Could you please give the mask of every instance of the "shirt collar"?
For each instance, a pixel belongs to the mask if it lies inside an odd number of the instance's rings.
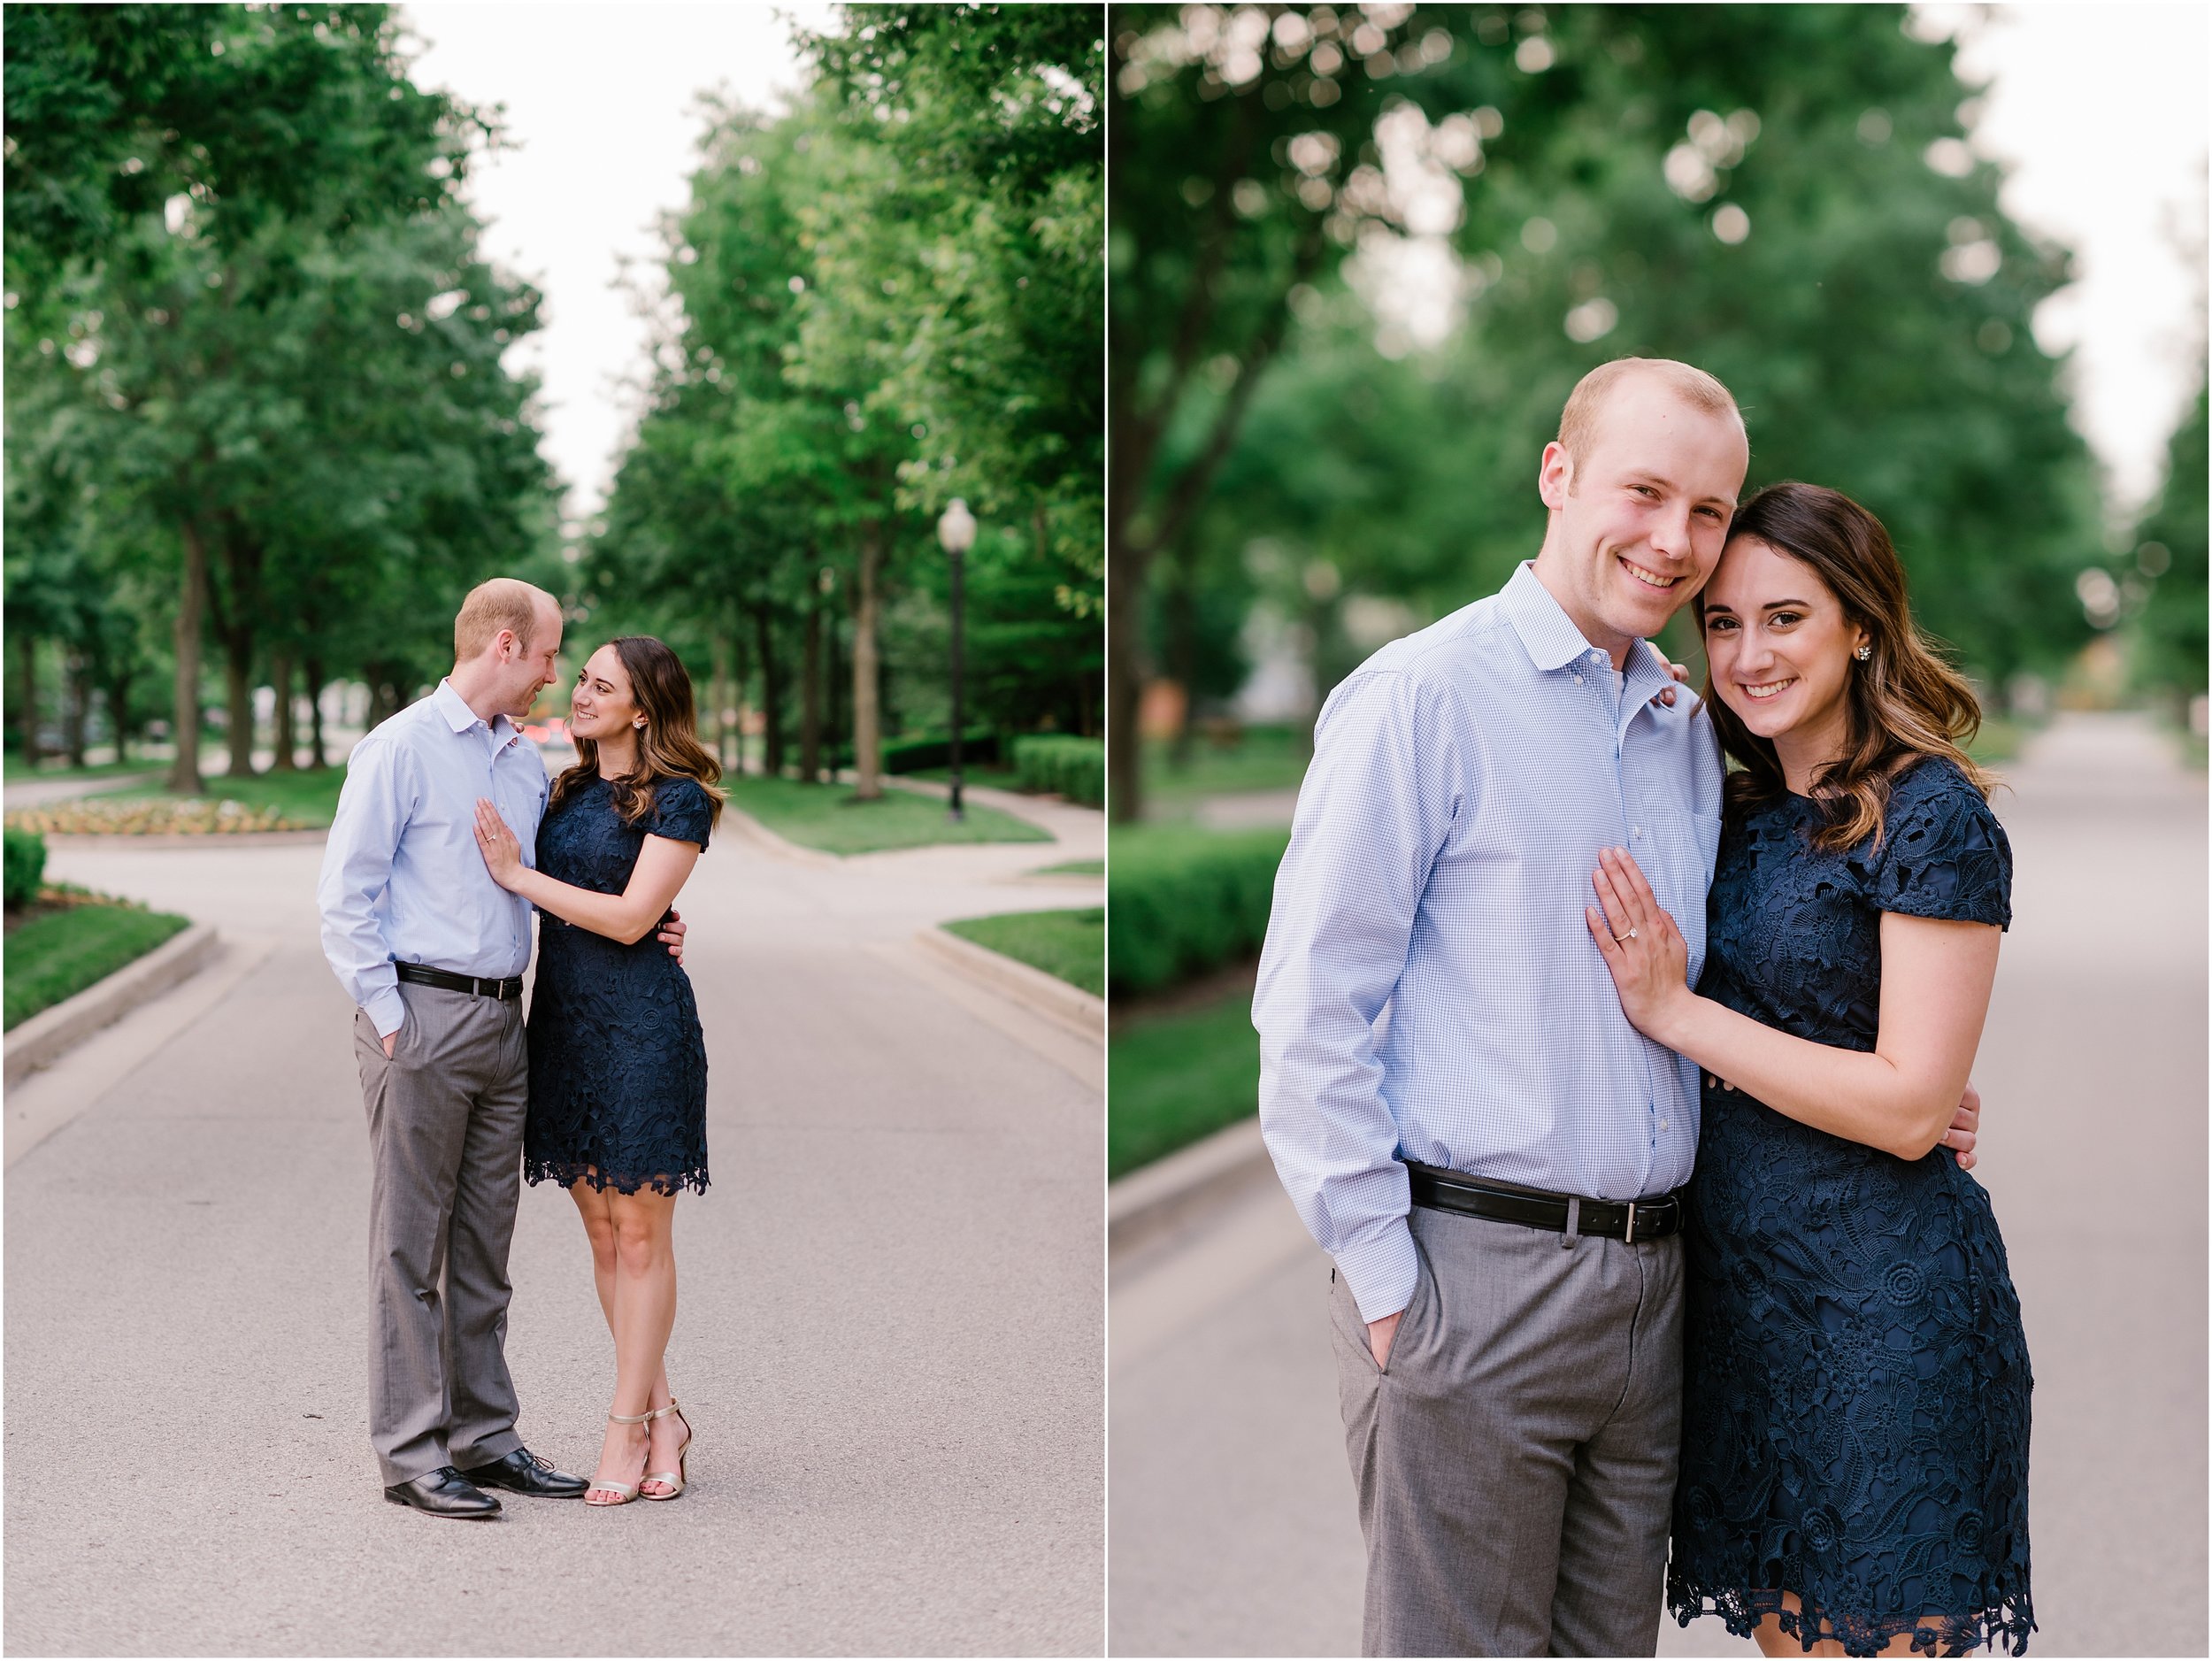
[[[449,679],[442,679],[431,698],[455,733],[463,733],[484,724],[457,691],[453,690]],[[488,727],[493,738],[503,746],[516,741],[521,735],[503,712],[496,715]]]
[[[1538,671],[1551,673],[1598,652],[1611,668],[1610,656],[1594,648],[1535,574],[1532,561],[1522,561],[1501,593],[1501,606]],[[1632,643],[1623,666],[1629,678],[1637,679],[1639,669],[1655,673],[1662,682],[1670,680],[1664,657],[1648,640],[1640,639]]]

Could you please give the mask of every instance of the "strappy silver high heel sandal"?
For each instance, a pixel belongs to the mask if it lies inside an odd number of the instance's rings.
[[[645,1415],[647,1419],[655,1419],[673,1413],[684,1423],[686,1437],[679,1450],[679,1466],[674,1472],[648,1473],[640,1480],[641,1498],[654,1501],[672,1500],[680,1496],[687,1486],[687,1458],[695,1441],[695,1434],[672,1396],[670,1404]],[[643,1483],[658,1482],[668,1486],[670,1491],[660,1493],[641,1493]]]
[[[595,1478],[584,1496],[586,1504],[591,1504],[590,1494],[600,1492],[614,1494],[618,1497],[611,1502],[603,1502],[596,1508],[606,1508],[632,1502],[638,1498],[643,1480],[655,1480],[649,1477],[641,1477],[640,1482],[627,1485],[602,1481]],[[619,1424],[644,1424],[659,1416],[656,1411],[632,1416],[611,1413],[607,1415],[609,1421]]]

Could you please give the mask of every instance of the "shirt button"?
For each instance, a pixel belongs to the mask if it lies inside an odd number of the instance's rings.
[[[1578,684],[1583,683],[1583,676],[1579,672],[1576,672],[1572,677]]]
[[[1666,1131],[1669,1127],[1669,1120],[1663,1119],[1658,1123],[1657,1128],[1662,1131]]]
[[[1641,827],[1632,827],[1632,839],[1640,839],[1642,834]]]

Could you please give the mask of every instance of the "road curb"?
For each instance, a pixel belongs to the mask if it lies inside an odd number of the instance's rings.
[[[1122,1257],[1179,1227],[1194,1214],[1261,1180],[1272,1181],[1274,1173],[1256,1113],[1110,1183],[1108,1193],[1108,1243],[1110,1258]]]
[[[4,1083],[12,1087],[28,1073],[47,1065],[88,1037],[196,974],[211,959],[221,942],[212,925],[195,925],[78,994],[37,1014],[5,1035]]]
[[[1104,1042],[1106,1005],[1102,1000],[1041,971],[934,927],[918,931],[915,939],[924,949],[970,979],[1102,1047]]]

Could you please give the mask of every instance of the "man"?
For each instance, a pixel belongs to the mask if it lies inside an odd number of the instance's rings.
[[[353,750],[318,884],[326,957],[356,1004],[355,1047],[367,1110],[373,1163],[371,1434],[389,1501],[441,1517],[488,1519],[502,1510],[486,1486],[546,1497],[580,1498],[588,1484],[527,1452],[514,1428],[518,1407],[503,1355],[510,1246],[518,1199],[521,1140],[529,1090],[519,979],[531,952],[530,904],[493,883],[473,837],[476,799],[491,797],[530,857],[549,786],[542,762],[513,724],[556,677],[563,618],[552,596],[520,581],[495,578],[469,593],[455,621],[455,666],[434,693],[380,725]],[[660,935],[680,957],[680,923]]]
[[[1703,371],[1666,360],[1622,359],[1591,372],[1573,391],[1538,476],[1548,523],[1540,552],[1496,594],[1383,649],[1333,691],[1324,709],[1276,893],[1253,1011],[1262,1042],[1261,1122],[1279,1175],[1308,1227],[1334,1259],[1332,1306],[1342,1409],[1369,1556],[1363,1642],[1368,1655],[1632,1655],[1655,1652],[1679,1429],[1682,1276],[1678,1190],[1692,1173],[1699,1104],[1697,1068],[1631,1028],[1583,921],[1600,847],[1627,847],[1686,936],[1694,980],[1719,831],[1723,766],[1710,723],[1649,641],[1717,564],[1749,458],[1743,423],[1728,390]],[[1950,1145],[1970,1146],[1966,1110]]]

